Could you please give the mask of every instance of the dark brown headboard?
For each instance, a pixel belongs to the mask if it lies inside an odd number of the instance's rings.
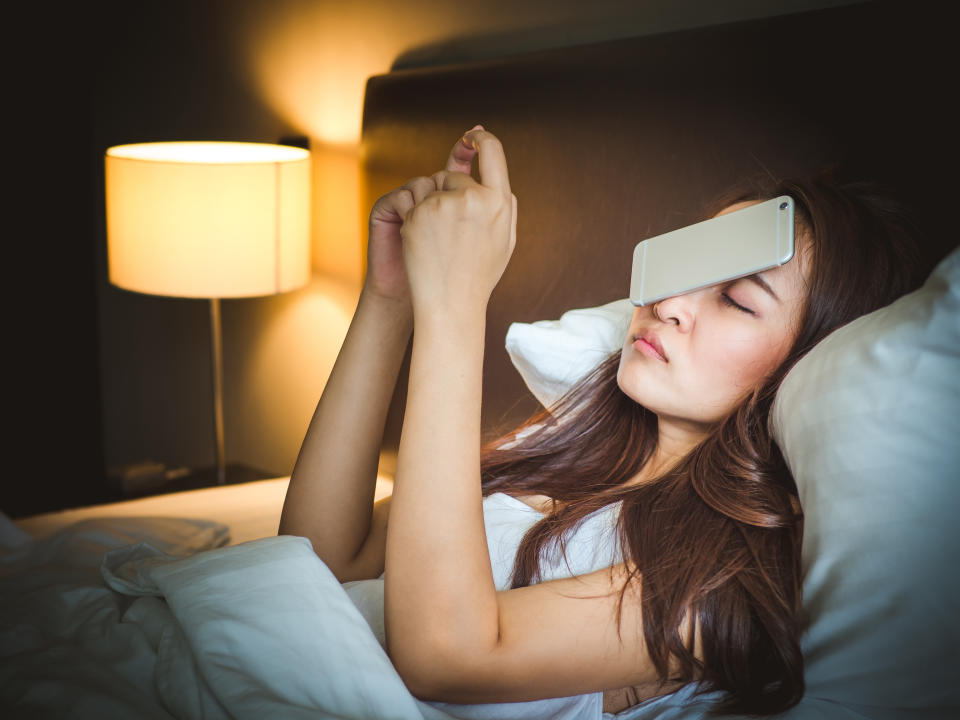
[[[376,198],[411,177],[439,171],[458,136],[478,122],[496,134],[504,145],[518,207],[517,248],[489,306],[484,382],[483,430],[514,425],[538,406],[511,365],[502,344],[509,322],[554,318],[567,309],[604,303],[628,295],[631,250],[638,240],[696,221],[705,203],[747,175],[764,172],[783,177],[839,165],[842,175],[884,181],[912,203],[929,238],[927,252],[930,266],[957,244],[946,232],[947,187],[942,143],[955,144],[956,138],[946,132],[946,112],[937,98],[950,92],[936,42],[917,46],[895,5],[870,3],[820,11],[533,53],[482,62],[397,71],[368,79],[363,119],[364,201],[367,210]],[[402,375],[383,442],[387,448],[398,445],[406,380]]]

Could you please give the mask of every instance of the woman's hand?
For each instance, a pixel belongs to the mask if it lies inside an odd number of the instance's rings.
[[[376,200],[370,214],[367,267],[364,290],[386,299],[399,301],[409,307],[410,299],[410,290],[401,247],[401,227],[408,212],[429,194],[438,189],[434,177],[415,177]]]
[[[480,126],[465,133],[452,150],[445,169],[432,175],[436,188],[410,208],[400,229],[403,255],[415,314],[436,312],[471,313],[485,311],[490,295],[503,273],[515,247],[517,198],[511,193],[505,157],[500,140]],[[470,175],[470,166],[474,154],[479,154],[479,184]]]

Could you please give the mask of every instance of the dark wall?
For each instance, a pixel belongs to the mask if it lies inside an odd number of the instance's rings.
[[[92,137],[91,92],[95,61],[89,49],[96,46],[100,33],[77,35],[78,13],[65,8],[56,24],[23,6],[7,28],[7,49],[16,49],[6,60],[5,114],[9,122],[5,156],[6,276],[5,395],[5,475],[0,486],[0,510],[14,517],[42,510],[96,500],[103,475],[102,434],[94,260],[95,190],[91,181]]]
[[[488,436],[513,428],[537,408],[502,347],[509,323],[559,317],[568,308],[600,305],[629,295],[629,262],[637,241],[701,220],[707,203],[752,175],[807,176],[832,169],[840,180],[878,180],[909,205],[921,231],[926,270],[957,245],[951,196],[954,183],[949,51],[944,19],[896,2],[864,4],[553,50],[460,65],[405,70],[369,79],[362,132],[372,197],[396,179],[431,172],[422,157],[445,158],[452,138],[479,121],[499,136],[509,161],[511,186],[518,199],[517,248],[488,305],[482,427]],[[399,442],[404,389],[402,381],[393,402],[385,443]]]
[[[231,3],[226,0],[128,3],[111,0],[82,6],[68,4],[51,16],[45,5],[23,10],[23,18],[7,26],[19,49],[9,63],[13,85],[11,110],[19,131],[10,135],[8,159],[17,199],[9,208],[17,229],[7,238],[18,258],[8,265],[9,362],[8,455],[13,461],[0,488],[0,508],[11,517],[117,499],[106,480],[107,438],[104,433],[103,372],[129,381],[113,382],[109,407],[126,415],[114,423],[128,446],[123,461],[163,458],[165,448],[176,447],[197,464],[212,463],[208,306],[202,301],[141,296],[116,289],[107,283],[103,186],[103,152],[114,144],[163,140],[222,139],[270,142],[298,133],[268,108],[246,79],[246,68],[235,58]],[[140,401],[136,388],[147,384],[159,395],[174,386],[176,401],[155,410]],[[168,414],[147,430],[136,426],[140,413]],[[180,403],[180,397],[193,398],[202,413]]]
[[[126,296],[105,282],[101,154],[107,146],[128,142],[175,139],[227,139],[269,141],[297,132],[272,112],[250,86],[230,43],[236,4],[228,0],[129,3],[114,1],[80,5],[21,7],[8,23],[8,83],[4,106],[14,125],[5,148],[8,193],[7,335],[6,444],[10,461],[0,491],[0,509],[13,516],[106,500],[104,446],[118,444],[131,461],[165,446],[205,461],[210,451],[205,400],[209,395],[206,307],[201,301]],[[880,176],[893,176],[935,222],[931,228],[948,244],[953,168],[952,132],[943,99],[952,93],[952,69],[944,37],[950,25],[933,4],[887,4],[885,24],[852,24],[834,32],[834,41],[848,34],[851,66],[833,85],[843,101],[842,82],[850,83],[851,96],[868,97],[876,119],[851,129],[860,139],[858,154]],[[136,375],[177,387],[178,393],[202,398],[203,414],[170,412],[160,423],[164,437],[130,427],[127,438],[104,438],[103,373]],[[823,49],[816,34],[795,37],[790,63],[806,88],[805,68],[823,69]],[[537,140],[524,150],[532,157],[557,143],[533,132],[549,105],[519,110],[524,122],[513,124]],[[115,423],[126,432],[124,411],[141,403],[123,382],[110,402]],[[421,130],[444,143],[477,120],[464,104],[464,124],[440,128],[425,124]],[[771,36],[768,51],[754,62],[776,66],[783,46]],[[548,186],[563,197],[579,197],[569,178]],[[681,42],[676,35],[649,37],[654,47]],[[562,308],[542,305],[528,319],[550,316]],[[635,217],[625,229],[633,233],[649,229]],[[708,81],[712,63],[708,57],[697,69]],[[887,136],[898,137],[897,152],[889,155]],[[113,343],[126,343],[133,352],[116,353]],[[817,115],[831,118],[831,107],[816,106]],[[606,162],[623,161],[608,145]],[[837,106],[832,119],[842,123],[844,110]],[[447,101],[444,118],[456,123]],[[528,233],[535,219],[524,213]],[[595,205],[586,210],[601,214],[605,206]],[[804,109],[802,89],[795,100]],[[584,296],[584,303],[605,298]]]

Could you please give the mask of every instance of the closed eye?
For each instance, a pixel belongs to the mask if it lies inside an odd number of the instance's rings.
[[[734,301],[725,293],[721,293],[723,300],[726,304],[731,306],[745,313],[753,315],[756,313],[754,311],[739,304]]]

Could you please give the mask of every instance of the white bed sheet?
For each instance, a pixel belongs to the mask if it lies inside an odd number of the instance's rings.
[[[200,489],[41,514],[16,520],[16,525],[34,538],[46,538],[61,529],[81,520],[110,517],[169,517],[212,520],[228,525],[230,532],[230,545],[276,535],[285,494],[290,480],[289,476],[238,484]],[[393,482],[390,476],[380,473],[377,479],[375,494],[376,501],[393,493]]]
[[[455,705],[423,702],[411,695],[391,663],[363,610],[364,588],[378,584],[382,599],[382,579],[341,584],[303,538],[275,535],[288,479],[279,478],[232,487],[216,488],[47,514],[26,519],[16,527],[0,513],[0,535],[13,541],[0,544],[0,718],[180,718],[185,720],[291,718],[431,720],[601,719],[599,694],[508,704]],[[376,492],[382,497],[391,488],[385,478]],[[382,615],[382,600],[374,613]]]

